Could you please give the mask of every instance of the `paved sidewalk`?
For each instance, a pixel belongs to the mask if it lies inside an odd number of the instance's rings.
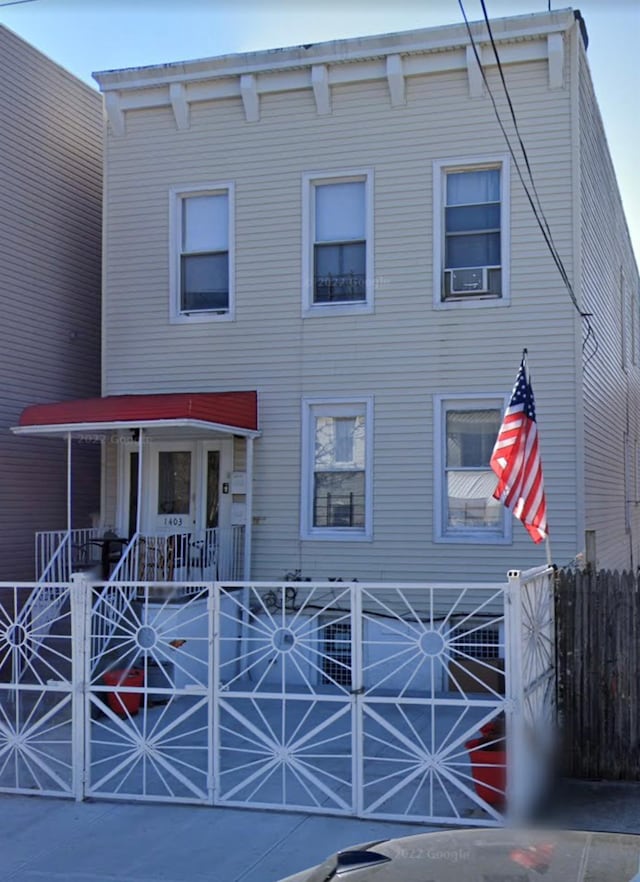
[[[361,842],[395,837],[438,829],[417,825],[324,817],[313,815],[202,807],[98,802],[81,804],[45,798],[0,795],[0,881],[7,882],[197,882],[273,882],[317,863],[336,850]],[[640,784],[565,782],[558,790],[541,821],[557,827],[640,833]]]
[[[7,882],[179,882],[273,882],[324,859],[329,854],[354,843],[424,832],[427,828],[414,825],[374,822],[294,813],[171,805],[89,802],[80,804],[54,799],[0,795],[0,881]]]

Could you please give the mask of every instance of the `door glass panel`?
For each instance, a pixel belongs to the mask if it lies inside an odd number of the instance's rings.
[[[219,484],[220,462],[220,452],[216,450],[212,450],[207,452],[207,474],[206,529],[218,527],[219,517]]]
[[[158,514],[188,514],[190,510],[191,484],[191,453],[187,451],[160,451],[158,455]]]

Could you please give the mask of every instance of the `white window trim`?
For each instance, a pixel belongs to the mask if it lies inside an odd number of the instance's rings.
[[[508,154],[490,156],[455,158],[433,161],[433,304],[435,309],[458,309],[491,308],[509,306],[510,299],[510,159]],[[445,243],[444,222],[445,173],[453,171],[470,171],[497,166],[501,167],[501,285],[502,293],[500,297],[482,296],[442,300],[442,280],[444,268],[444,247]]]
[[[454,532],[447,532],[444,514],[446,506],[446,485],[445,476],[446,454],[445,446],[446,440],[445,415],[449,405],[455,405],[456,409],[464,408],[481,410],[490,407],[500,408],[501,417],[509,399],[505,393],[465,393],[436,394],[433,399],[434,449],[434,542],[445,544],[462,544],[507,545],[512,544],[512,516],[510,511],[504,508],[503,513],[503,529],[501,533],[485,530],[459,529]]]
[[[373,396],[349,398],[302,398],[302,431],[301,435],[302,451],[300,535],[302,540],[341,541],[373,541],[373,426],[374,402]],[[328,416],[347,416],[365,414],[365,524],[364,529],[346,527],[347,528],[313,527],[312,522],[314,447],[314,413],[320,408],[325,409]]]
[[[169,191],[169,227],[170,323],[193,323],[217,321],[235,321],[235,205],[234,182],[209,182],[171,187]],[[181,207],[183,198],[201,195],[215,195],[227,192],[228,198],[229,307],[227,311],[200,310],[189,313],[182,312],[180,308],[180,258],[182,242],[182,216]]]
[[[374,213],[373,200],[374,172],[372,168],[303,173],[302,178],[302,317],[309,317],[362,313],[370,313],[374,311]],[[366,286],[366,299],[360,302],[328,303],[317,304],[313,303],[314,287],[314,230],[315,226],[313,188],[318,184],[345,183],[364,179],[365,186]]]

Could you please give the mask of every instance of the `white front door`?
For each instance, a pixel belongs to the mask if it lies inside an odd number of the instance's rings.
[[[150,479],[147,483],[148,493],[143,495],[145,497],[142,511],[144,524],[143,531],[149,535],[159,536],[180,533],[192,533],[197,527],[197,446],[195,442],[152,442],[148,448],[149,452],[148,473]]]
[[[190,533],[195,541],[203,539],[207,530],[229,526],[231,515],[231,492],[232,442],[228,440],[215,441],[168,442],[154,441],[149,443],[146,474],[143,490],[142,522],[144,533],[157,536]]]

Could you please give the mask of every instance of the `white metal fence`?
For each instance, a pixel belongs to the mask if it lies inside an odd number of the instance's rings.
[[[514,575],[500,584],[228,583],[194,583],[186,595],[182,583],[87,583],[82,577],[67,585],[55,621],[44,635],[25,602],[35,586],[6,586],[0,617],[0,789],[4,791],[258,807],[437,823],[500,824],[506,806],[523,812],[535,796],[544,744],[553,736],[553,618],[551,570]],[[478,747],[481,727],[506,721],[506,746],[499,733]]]

